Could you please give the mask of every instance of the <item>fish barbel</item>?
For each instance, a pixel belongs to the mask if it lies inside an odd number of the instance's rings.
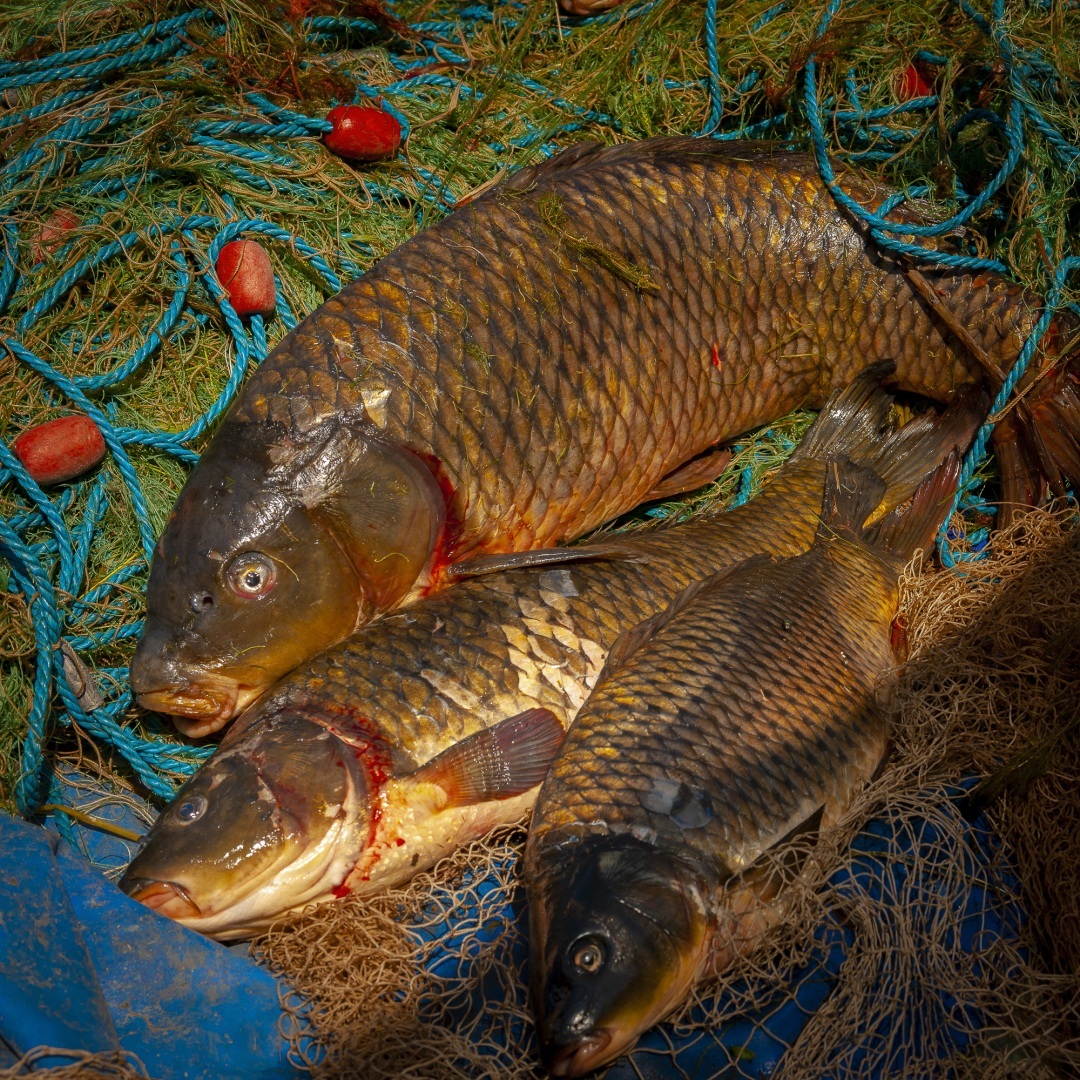
[[[131,667],[132,686],[144,707],[184,717],[180,728],[193,736],[215,731],[301,660],[342,639],[376,615],[441,587],[493,553],[529,553],[570,540],[650,498],[691,489],[714,477],[725,459],[710,447],[803,406],[816,408],[869,364],[892,357],[897,387],[943,401],[981,376],[978,363],[949,327],[960,325],[996,366],[1007,369],[1040,316],[1039,299],[994,274],[925,270],[922,290],[835,204],[810,157],[759,144],[673,138],[611,147],[583,145],[522,171],[401,246],[295,327],[251,377],[182,492],[152,560],[144,632]],[[1046,361],[1023,405],[1043,462],[1080,480],[1080,405],[1071,368]],[[849,172],[841,183],[856,200],[878,207],[889,191]],[[1060,321],[1042,342],[1049,358],[1062,343]],[[1005,477],[1025,475],[1015,440]],[[894,213],[901,220],[922,220],[909,208]]]
[[[891,514],[870,530],[863,526],[885,487],[873,470],[841,458],[830,463],[818,537],[807,553],[784,559],[756,556],[688,589],[664,612],[626,633],[611,649],[605,668],[574,722],[537,799],[525,854],[534,999],[544,1062],[554,1076],[581,1076],[629,1051],[642,1033],[681,1004],[696,981],[722,971],[757,944],[781,910],[785,886],[799,869],[799,859],[817,831],[834,824],[883,761],[887,743],[887,701],[898,666],[893,633],[900,573],[914,552],[930,546],[955,492],[960,456],[956,452],[918,489],[907,512]]]
[[[718,516],[581,548],[582,554],[607,557],[480,577],[382,619],[301,666],[239,719],[216,752],[159,817],[121,883],[128,892],[190,926],[221,938],[248,936],[289,910],[351,892],[361,894],[398,884],[498,824],[514,822],[531,804],[546,767],[620,633],[660,610],[689,583],[756,551],[791,555],[810,546],[818,521],[827,457],[842,452],[881,467],[890,482],[887,504],[908,498],[920,479],[981,416],[958,400],[943,417],[928,415],[893,433],[887,420],[892,399],[875,385],[887,364],[877,366],[829,402],[797,451],[752,503]]]

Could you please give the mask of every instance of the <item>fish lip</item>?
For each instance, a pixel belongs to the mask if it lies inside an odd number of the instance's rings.
[[[192,899],[188,890],[177,882],[137,879],[127,881],[127,886],[124,890],[131,898],[153,910],[174,920],[198,918],[203,914],[200,908]]]
[[[171,716],[180,732],[188,737],[197,738],[217,731],[262,693],[262,688],[215,676],[213,680],[179,688],[168,687],[138,692],[137,699],[139,705],[147,710]]]
[[[557,1077],[575,1077],[584,1075],[596,1068],[606,1060],[603,1056],[612,1042],[612,1035],[609,1031],[602,1029],[593,1034],[572,1044],[558,1048],[548,1064],[548,1070],[551,1075]]]

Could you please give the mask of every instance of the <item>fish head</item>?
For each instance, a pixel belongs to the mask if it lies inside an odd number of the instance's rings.
[[[217,753],[203,765],[156,820],[118,885],[129,896],[193,929],[223,939],[249,936],[286,912],[332,895],[356,861],[354,820],[366,800],[366,780],[353,749],[325,727],[287,709],[250,726],[237,739],[227,739]]]
[[[212,446],[189,478],[157,546],[150,569],[145,627],[131,666],[132,687],[142,707],[178,717],[177,727],[196,738],[218,730],[278,679],[308,657],[339,641],[405,596],[427,563],[442,523],[442,495],[429,469],[411,452],[359,436],[350,441],[345,462],[339,445],[345,437],[338,428],[307,449],[267,447],[231,432]]]
[[[572,848],[558,847],[557,858],[546,860],[547,872],[538,874],[530,894],[533,988],[542,1052],[546,1067],[555,1076],[581,1076],[629,1051],[643,1032],[682,1002],[701,965],[710,939],[705,888],[701,874],[685,861],[632,838],[603,837],[585,840]]]

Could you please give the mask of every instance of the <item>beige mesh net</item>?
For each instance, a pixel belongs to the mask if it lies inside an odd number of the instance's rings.
[[[994,542],[992,556],[960,573],[939,570],[908,573],[903,598],[911,655],[900,690],[894,752],[883,775],[861,795],[842,824],[820,839],[789,899],[781,924],[754,955],[708,986],[634,1052],[627,1076],[710,1076],[732,1066],[747,1076],[1067,1076],[1080,1072],[1080,742],[1080,547],[1075,508],[1029,514]],[[371,900],[345,899],[278,926],[257,944],[258,953],[299,991],[289,1002],[294,1052],[320,1077],[511,1078],[540,1076],[529,1014],[522,892],[516,860],[525,836],[521,828],[502,831],[452,857],[402,890]],[[992,779],[973,792],[957,785],[975,774]]]
[[[960,574],[937,569],[907,574],[902,601],[911,655],[899,692],[893,755],[881,778],[864,791],[843,822],[819,840],[789,898],[781,923],[758,951],[696,996],[611,1072],[626,1077],[712,1077],[730,1068],[747,1077],[957,1076],[961,1079],[1069,1077],[1080,1071],[1080,539],[1075,508],[1029,514],[994,542],[992,556]],[[512,1080],[539,1076],[528,1001],[523,896],[517,861],[526,834],[521,827],[503,830],[457,854],[401,890],[367,901],[349,898],[279,925],[256,944],[257,955],[292,983],[282,1026],[297,1064],[320,1077]],[[67,1079],[145,1076],[131,1057],[81,1055],[75,1064],[32,1074]],[[22,1077],[47,1050],[0,1075]],[[977,788],[959,782],[976,774],[989,778]]]

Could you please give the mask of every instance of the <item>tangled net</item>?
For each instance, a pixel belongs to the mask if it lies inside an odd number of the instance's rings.
[[[633,1054],[639,1076],[713,1075],[794,1077],[912,1076],[1057,1077],[1080,1070],[1080,747],[1076,690],[1080,667],[1080,537],[1072,508],[1023,516],[966,581],[947,572],[908,574],[901,606],[910,627],[911,656],[902,682],[890,767],[821,840],[779,926],[762,949],[714,984],[706,986]],[[319,1077],[541,1078],[527,995],[527,924],[519,865],[525,832],[510,828],[459,852],[405,888],[374,899],[347,899],[279,925],[256,944],[261,957],[290,981],[308,1004],[298,1018],[295,1048]],[[977,787],[968,778],[973,770],[993,779]]]

